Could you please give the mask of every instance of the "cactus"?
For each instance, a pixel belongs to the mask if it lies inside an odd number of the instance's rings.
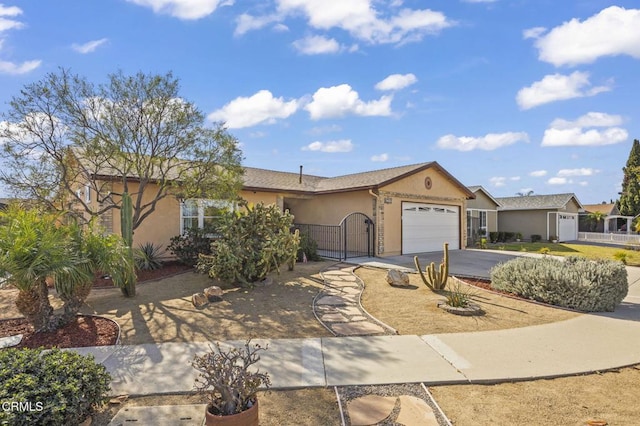
[[[128,251],[128,255],[132,265],[134,264],[133,251],[132,247],[133,243],[133,233],[132,220],[133,214],[132,201],[130,195],[126,192],[122,194],[122,201],[120,213],[121,217],[121,235]],[[133,297],[136,293],[136,278],[135,271],[131,270],[127,275],[124,284],[121,288],[122,293],[127,297]]]
[[[425,273],[423,273],[417,256],[414,256],[414,263],[422,279],[423,283],[433,291],[438,291],[444,289],[447,283],[449,271],[448,243],[444,243],[444,256],[443,261],[437,270],[435,263],[431,262],[429,266],[425,269]]]

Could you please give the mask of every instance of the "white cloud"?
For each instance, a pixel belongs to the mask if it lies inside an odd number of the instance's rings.
[[[415,75],[411,73],[406,74],[394,74],[390,75],[375,85],[375,89],[383,91],[388,91],[399,90],[407,87],[417,82],[417,79]]]
[[[603,86],[592,87],[589,78],[589,73],[585,72],[576,71],[569,75],[555,74],[545,76],[542,80],[535,82],[529,87],[522,88],[517,94],[516,101],[521,109],[529,109],[547,103],[575,98],[593,96],[597,94],[611,90],[611,84]]]
[[[543,33],[547,31],[547,28],[543,27],[535,27],[533,28],[525,29],[523,32],[523,38],[526,39],[531,39],[529,38],[535,39],[539,38]]]
[[[489,180],[490,184],[494,186],[495,187],[502,187],[506,185],[506,182],[507,178],[505,177],[491,177]]]
[[[156,13],[165,14],[181,19],[188,20],[198,20],[211,14],[220,6],[232,5],[235,1],[231,0],[126,0],[132,3],[145,7],[150,8]]]
[[[369,159],[374,162],[384,162],[388,161],[389,157],[387,153],[383,153],[383,154],[378,155],[374,155]]]
[[[90,41],[83,44],[75,44],[77,43],[72,44],[72,49],[80,53],[85,54],[93,52],[99,47],[104,44],[108,42],[108,38],[102,38],[102,39]]]
[[[581,181],[577,183],[581,186],[588,186],[589,184],[589,182],[587,181]]]
[[[259,124],[272,124],[278,119],[283,119],[289,117],[297,111],[299,104],[297,100],[285,101],[282,97],[274,98],[271,92],[267,90],[262,90],[249,97],[239,97],[230,102],[220,109],[209,114],[207,118],[212,121],[224,121],[229,128],[241,128],[250,127]]]
[[[591,176],[599,172],[599,170],[590,168],[577,168],[575,169],[562,169],[558,171],[557,176],[560,177],[564,177],[585,176]]]
[[[546,176],[548,172],[545,170],[536,170],[538,171],[533,171],[529,173],[529,176],[536,177],[541,177]]]
[[[640,59],[640,9],[627,9],[616,6],[611,6],[601,11],[597,14],[583,21],[573,19],[553,29],[546,35],[537,39],[535,45],[539,51],[539,59],[557,66],[582,64],[591,63],[604,56],[628,55],[632,57]]]
[[[498,134],[490,134],[480,137],[459,137],[451,134],[443,136],[437,141],[437,146],[442,149],[452,149],[460,151],[469,151],[479,149],[488,151],[493,150],[519,142],[529,142],[528,135],[524,132],[507,132]]]
[[[260,29],[279,20],[278,16],[274,14],[273,15],[255,16],[247,14],[240,14],[236,20],[236,28],[233,35],[239,36],[244,34],[247,32]],[[289,30],[287,26],[283,24],[276,24],[274,28],[281,31]]]
[[[579,128],[586,127],[609,127],[621,125],[623,122],[623,118],[619,115],[613,115],[597,112],[589,112],[574,121],[570,121],[562,119],[556,119],[551,123],[551,127],[558,129],[569,129],[579,127]]]
[[[18,75],[27,73],[37,68],[41,65],[41,60],[36,60],[26,61],[21,64],[17,64],[12,62],[4,61],[0,60],[0,73],[5,74]]]
[[[15,6],[6,7],[2,4],[0,4],[0,34],[5,31],[23,28],[24,24],[16,20],[5,17],[15,17],[22,14],[22,10]]]
[[[545,130],[541,146],[599,146],[616,144],[626,141],[628,137],[628,132],[624,129],[616,126],[622,124],[623,120],[621,116],[597,112],[590,112],[573,121],[561,119],[556,119],[551,123],[549,128]],[[597,129],[602,127],[606,129]]]
[[[306,146],[302,148],[302,150],[309,151],[318,151],[328,153],[338,153],[351,152],[354,147],[351,140],[346,139],[342,140],[323,142],[317,141],[313,142]]]
[[[426,9],[412,9],[404,8],[392,11],[381,7],[379,2],[372,0],[276,0],[276,12],[256,17],[244,13],[237,22],[236,35],[243,34],[250,30],[262,28],[268,23],[276,21],[280,22],[290,17],[304,16],[309,26],[316,30],[342,29],[355,38],[372,44],[393,43],[403,43],[421,40],[425,35],[438,33],[444,29],[456,24],[442,13]],[[391,7],[399,7],[399,2],[394,2]]]
[[[553,177],[548,180],[547,183],[551,185],[563,185],[568,183],[572,183],[572,181],[564,177]]]
[[[564,129],[556,129],[552,128],[545,130],[541,146],[600,146],[616,144],[628,140],[628,133],[625,129],[614,127],[602,131],[594,129],[584,131],[580,128]]]
[[[297,51],[306,55],[312,55],[334,53],[341,51],[341,46],[335,39],[322,36],[310,36],[305,38],[294,41],[292,44]]]
[[[509,180],[514,181],[518,181],[522,178],[519,176],[512,176],[514,177],[510,177]]]
[[[382,96],[380,99],[367,102],[361,100],[358,93],[347,84],[318,89],[312,96],[312,101],[304,107],[310,114],[311,119],[315,120],[329,118],[341,117],[347,115],[372,116],[387,116],[391,115],[391,104],[392,96]]]

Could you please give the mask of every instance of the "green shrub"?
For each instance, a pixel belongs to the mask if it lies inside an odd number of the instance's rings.
[[[302,263],[303,259],[303,254],[306,255],[307,261],[319,261],[323,258],[317,254],[317,242],[306,233],[300,233],[300,242],[299,247],[297,253],[297,261]]]
[[[491,243],[496,243],[498,240],[498,232],[490,232],[489,235],[489,239]]]
[[[626,265],[628,260],[629,254],[624,251],[616,251],[614,254],[614,258],[619,261]]]
[[[270,272],[275,270],[279,272],[279,267],[286,262],[292,270],[299,245],[300,238],[297,230],[292,234],[293,216],[288,212],[282,213],[276,205],[265,205],[261,203],[253,207],[245,204],[245,212],[229,212],[223,218],[220,227],[221,238],[211,244],[211,255],[201,255],[197,266],[199,271],[207,273],[211,277],[234,283],[248,284],[265,278]]]
[[[515,235],[517,235],[513,232],[505,232],[504,234],[505,242],[512,241],[515,239]]]
[[[543,254],[547,254],[550,253],[550,249],[547,247],[542,247],[539,249],[539,253]]]
[[[139,270],[156,270],[161,268],[163,263],[161,259],[162,246],[158,246],[150,242],[140,245],[134,252],[134,257],[136,268]]]
[[[522,297],[555,305],[590,312],[613,311],[627,294],[628,290],[627,272],[623,264],[608,260],[600,260],[592,261],[585,258],[575,257],[568,257],[563,261],[551,257],[537,258],[522,257],[494,267],[491,271],[492,288],[513,293]]]
[[[541,235],[537,234],[532,234],[531,237],[531,242],[533,243],[540,242],[542,239]]]
[[[211,254],[211,238],[209,237],[212,233],[211,229],[189,228],[183,235],[179,235],[171,238],[170,243],[167,248],[179,261],[187,265],[192,266],[196,265],[200,254],[208,255]]]
[[[96,363],[91,355],[83,356],[74,352],[55,349],[48,351],[43,351],[32,349],[10,349],[0,350],[0,401],[4,404],[23,404],[21,408],[9,405],[10,410],[0,409],[0,424],[21,425],[77,425],[90,415],[94,407],[103,402],[109,389],[110,377],[104,366]]]

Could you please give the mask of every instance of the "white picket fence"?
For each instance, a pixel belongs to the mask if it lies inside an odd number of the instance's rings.
[[[583,241],[601,242],[617,244],[640,244],[640,235],[636,234],[629,234],[607,233],[583,232],[578,232],[578,240]]]

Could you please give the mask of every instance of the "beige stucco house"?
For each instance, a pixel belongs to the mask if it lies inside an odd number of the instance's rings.
[[[502,232],[522,233],[524,239],[530,239],[532,235],[540,235],[543,240],[556,239],[560,241],[570,241],[578,239],[578,215],[583,207],[574,193],[566,193],[562,194],[539,195],[508,197],[499,197],[495,199],[500,205],[498,209],[498,229]]]
[[[472,199],[467,202],[466,216],[467,228],[467,245],[475,244],[481,236],[488,236],[490,232],[498,232],[498,211],[499,203],[483,186],[469,186],[468,189],[475,195],[475,199]]]
[[[466,202],[475,195],[436,162],[423,163],[328,178],[300,173],[292,173],[246,167],[240,197],[252,203],[276,204],[283,210],[288,209],[295,217],[295,222],[302,232],[309,232],[318,243],[320,250],[338,258],[361,255],[385,256],[442,250],[443,243],[448,241],[450,249],[460,249],[466,246]],[[134,232],[134,245],[149,242],[166,247],[171,237],[181,234],[187,226],[202,226],[227,204],[213,200],[179,200],[174,197],[166,197],[159,202],[155,210]],[[101,218],[102,225],[109,231],[118,232],[120,228],[118,210],[112,210]],[[109,190],[118,193],[121,184],[114,180],[109,185]]]

